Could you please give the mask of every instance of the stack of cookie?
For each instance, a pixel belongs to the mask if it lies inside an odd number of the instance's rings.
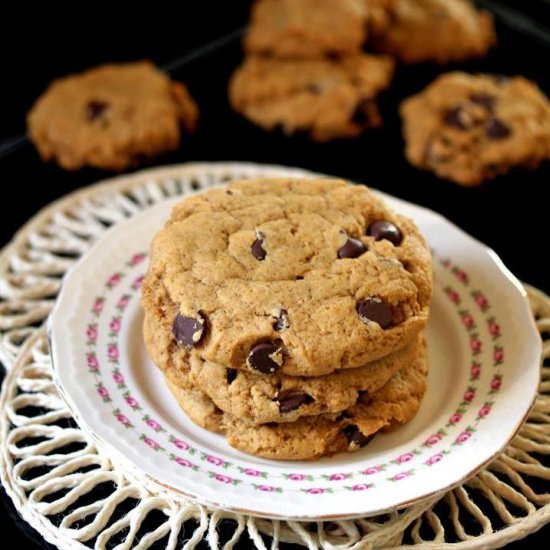
[[[316,141],[355,137],[370,128],[380,126],[382,121],[377,104],[377,96],[391,85],[396,60],[406,63],[434,61],[440,64],[483,56],[496,41],[492,17],[489,13],[476,9],[470,0],[257,0],[252,9],[250,25],[244,41],[245,61],[234,73],[229,86],[229,97],[232,107],[255,124],[267,130],[281,128],[285,134],[304,133]],[[362,52],[364,46],[383,56]]]
[[[232,446],[251,454],[274,459],[309,459],[362,448],[376,432],[408,422],[418,410],[425,388],[427,370],[425,341],[422,332],[427,322],[432,282],[430,250],[413,222],[392,212],[364,186],[354,186],[339,180],[261,179],[238,182],[185,199],[173,209],[171,219],[153,240],[150,265],[143,285],[144,333],[148,352],[162,372],[182,408],[195,423],[209,430],[224,433]]]
[[[316,141],[354,137],[369,128],[380,126],[381,120],[376,101],[377,96],[390,85],[394,70],[394,62],[390,57],[363,53],[362,48],[366,38],[368,6],[366,0],[261,0],[254,5],[249,29],[244,42],[246,57],[242,65],[235,72],[229,85],[229,97],[232,107],[254,123],[267,130],[279,128],[286,134],[305,133]]]

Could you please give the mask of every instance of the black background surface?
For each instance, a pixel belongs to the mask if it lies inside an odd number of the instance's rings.
[[[226,96],[227,79],[241,58],[239,42],[234,41],[217,52],[190,63],[172,72],[172,76],[187,83],[202,112],[198,133],[185,140],[177,152],[159,159],[155,165],[192,161],[251,161],[299,166],[352,179],[436,210],[496,251],[511,270],[522,280],[550,292],[550,271],[547,254],[549,163],[534,173],[517,171],[474,189],[463,188],[411,168],[404,158],[396,107],[400,99],[421,89],[443,69],[430,65],[398,68],[393,88],[381,99],[385,128],[352,141],[312,144],[302,137],[287,138],[277,134],[265,134],[230,111]],[[70,26],[49,9],[33,10],[32,22],[19,27],[17,21],[27,21],[23,14],[12,14],[13,29],[4,18],[5,31],[0,37],[3,83],[0,93],[0,140],[25,132],[24,118],[33,101],[53,78],[104,62],[150,58],[162,67],[194,49],[244,25],[248,15],[248,2],[198,2],[176,16],[161,8],[128,13],[119,18],[101,8],[88,6],[71,15]],[[89,169],[71,173],[41,162],[32,146],[27,145],[0,159],[0,182],[2,186],[2,203],[0,245],[5,244],[19,227],[42,207],[73,190],[111,175],[101,171]],[[540,40],[499,23],[499,47],[484,60],[445,68],[524,75],[537,81],[543,90],[550,96],[550,46]],[[31,549],[48,547],[15,517],[12,504],[2,491],[0,518],[0,532],[4,540],[11,540],[11,546]],[[550,29],[550,7],[547,0],[536,0],[531,2],[507,2]],[[550,537],[550,526],[510,548],[529,543],[531,549],[546,546]],[[31,47],[21,48],[15,38],[28,41]],[[244,538],[239,547],[247,547],[249,543]]]

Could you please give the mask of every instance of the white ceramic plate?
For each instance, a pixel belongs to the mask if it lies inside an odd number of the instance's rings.
[[[223,437],[196,427],[179,408],[158,371],[146,355],[141,335],[140,283],[145,272],[150,241],[168,217],[174,200],[160,204],[111,229],[68,275],[49,323],[56,383],[80,425],[117,456],[156,481],[203,504],[259,516],[293,519],[346,518],[371,515],[406,505],[445,490],[472,475],[505,447],[528,413],[538,389],[541,345],[522,287],[493,252],[433,212],[391,197],[385,197],[394,209],[416,220],[434,250],[435,290],[428,332],[430,369],[427,394],[415,419],[391,434],[380,434],[360,452],[340,454],[320,461],[282,462],[251,457],[230,447]]]

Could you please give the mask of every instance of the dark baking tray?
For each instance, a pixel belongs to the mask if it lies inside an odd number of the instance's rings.
[[[35,40],[39,45],[28,59],[24,50],[13,54],[6,61],[4,81],[13,83],[2,90],[0,138],[14,144],[10,152],[0,152],[0,176],[3,186],[0,244],[6,243],[17,229],[42,206],[78,187],[92,183],[112,174],[90,169],[70,173],[42,163],[24,136],[24,116],[32,101],[53,77],[111,60],[129,60],[147,57],[170,69],[173,77],[187,83],[201,110],[200,126],[196,134],[185,141],[177,152],[159,159],[154,165],[203,160],[240,160],[299,166],[352,179],[436,210],[495,250],[511,270],[524,281],[550,292],[550,262],[546,258],[549,208],[547,189],[550,184],[550,162],[533,172],[516,170],[476,188],[463,188],[412,168],[404,158],[397,106],[401,99],[420,90],[441,72],[457,69],[510,75],[521,74],[533,79],[550,97],[550,2],[543,0],[497,2],[485,0],[478,3],[495,9],[499,44],[484,60],[442,67],[430,65],[399,67],[392,89],[380,99],[386,126],[356,139],[315,145],[301,136],[289,138],[277,133],[264,133],[231,111],[227,102],[226,89],[229,76],[242,58],[238,34],[247,20],[248,2],[208,3],[190,8],[183,21],[158,12],[133,17],[131,29],[121,37],[121,21],[105,22],[105,14],[92,12],[88,16],[86,29],[67,29],[62,22],[51,22]],[[5,515],[1,514],[0,524],[26,549],[32,545]],[[538,548],[550,535],[550,526],[528,539],[531,548]],[[13,510],[9,499],[4,499],[7,509]],[[32,536],[33,530],[24,526],[25,534]],[[245,548],[248,542],[244,539],[238,546]],[[225,36],[220,45],[214,40]]]
[[[345,140],[324,144],[315,144],[302,137],[288,138],[276,133],[265,133],[232,112],[227,103],[226,88],[228,77],[241,58],[239,39],[234,39],[225,45],[172,71],[173,76],[185,81],[200,104],[201,118],[198,132],[183,143],[179,151],[157,161],[162,164],[198,160],[244,160],[300,166],[356,180],[436,210],[496,250],[512,271],[523,280],[550,291],[550,274],[543,266],[545,224],[548,208],[543,193],[550,180],[549,164],[534,172],[516,170],[476,189],[466,189],[415,169],[404,159],[397,105],[401,99],[421,89],[443,70],[463,69],[468,71],[507,74],[522,74],[534,80],[550,95],[550,32],[544,30],[542,17],[549,7],[548,0],[516,3],[520,6],[542,6],[533,23],[523,15],[512,20],[521,23],[512,29],[508,20],[498,19],[499,46],[483,60],[441,68],[433,65],[399,67],[393,87],[380,99],[386,127],[354,140]],[[69,173],[41,162],[32,146],[27,145],[0,159],[0,173],[4,182],[25,181],[26,189],[14,189],[15,197],[24,197],[16,213],[3,220],[2,240],[6,241],[16,229],[41,206],[75,188],[98,180],[111,174],[89,169]],[[14,91],[7,90],[8,97],[3,106],[11,131],[23,130],[25,109],[52,77],[107,60],[150,56],[161,65],[168,63],[178,51],[171,32],[171,39],[155,42],[155,47],[109,41],[109,35],[102,37],[102,48],[99,54],[91,47],[75,48],[79,55],[71,64],[56,50],[39,82],[34,74],[18,87],[26,97],[23,105]],[[194,26],[193,45],[207,42],[217,32],[225,33],[239,27],[246,21],[247,10],[233,7],[220,13],[214,28],[205,14]],[[550,15],[545,24],[550,28]]]

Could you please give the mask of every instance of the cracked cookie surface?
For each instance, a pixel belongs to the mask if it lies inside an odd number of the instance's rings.
[[[290,60],[250,56],[235,72],[228,87],[231,106],[252,122],[269,131],[280,127],[285,134],[305,133],[317,141],[354,137],[367,129],[380,126],[382,122],[376,100],[377,96],[391,84],[395,64],[389,57],[358,54],[340,59]]]
[[[430,250],[413,222],[394,213],[366,187],[328,179],[261,179],[241,181],[187,198],[174,207],[171,218],[153,240],[149,268],[143,284],[143,306],[164,328],[177,344],[178,361],[188,364],[190,357],[265,376],[275,374],[318,376],[338,370],[362,366],[400,349],[410,343],[426,325],[431,295],[432,276]],[[185,334],[180,328],[195,327]],[[190,344],[181,343],[190,335]]]
[[[433,171],[437,175],[467,186],[478,185],[483,181],[504,173],[515,167],[536,168],[543,160],[550,160],[550,104],[548,100],[535,84],[522,77],[505,77],[497,75],[474,75],[458,72],[453,72],[441,76],[420,93],[405,100],[401,105],[407,159],[415,166]]]
[[[182,133],[194,131],[199,110],[183,84],[172,81],[148,61],[133,63],[106,64],[75,75],[71,75],[54,81],[33,106],[27,117],[29,133],[44,161],[55,160],[65,169],[74,170],[87,165],[110,170],[121,170],[138,164],[144,160],[175,149],[179,146]]]

